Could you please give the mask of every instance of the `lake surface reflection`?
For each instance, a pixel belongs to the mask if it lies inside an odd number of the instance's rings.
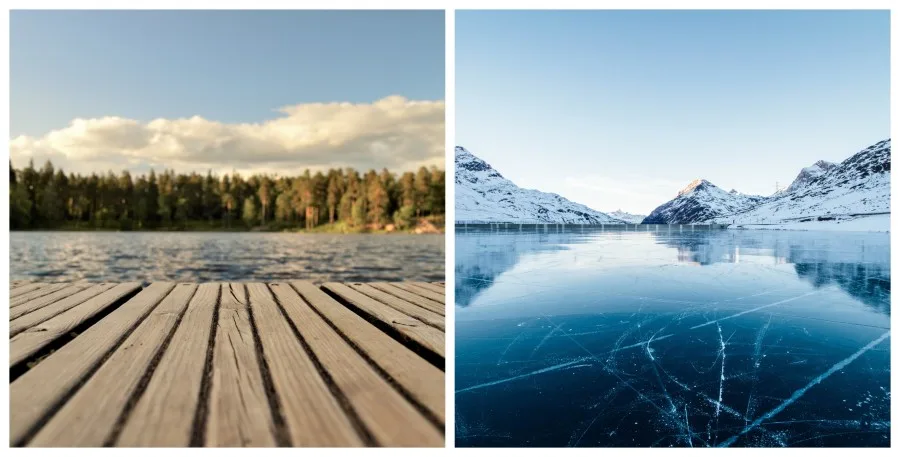
[[[442,281],[444,277],[444,237],[440,235],[351,235],[272,233],[183,233],[141,232],[13,232],[10,236],[10,278],[55,281],[85,279],[95,281],[155,281],[164,280],[187,281],[265,281],[291,279],[303,279],[315,281]]]
[[[890,247],[889,234],[710,230],[660,226],[640,226],[624,231],[551,226],[544,230],[460,231],[456,234],[456,444],[467,446],[890,446]]]

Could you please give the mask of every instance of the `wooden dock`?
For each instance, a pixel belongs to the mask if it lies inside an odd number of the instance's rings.
[[[156,282],[145,287],[140,283],[33,283],[11,281],[10,300],[10,445],[42,447],[152,446],[156,447],[385,446],[435,447],[444,445],[444,372],[445,312],[443,283],[328,283],[317,285],[303,281],[263,283],[194,283]]]

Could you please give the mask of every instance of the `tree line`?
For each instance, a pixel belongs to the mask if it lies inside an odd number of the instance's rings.
[[[86,176],[55,169],[50,160],[38,171],[31,160],[26,168],[16,170],[10,161],[10,224],[12,230],[67,228],[88,228],[129,230],[182,229],[193,227],[236,229],[300,227],[310,229],[327,224],[336,224],[355,230],[380,229],[392,223],[399,229],[406,229],[415,225],[420,217],[444,215],[445,171],[433,167],[396,175],[385,169],[380,172],[372,170],[362,174],[351,168],[312,173],[308,169],[300,176],[284,177],[255,174],[245,178],[236,172],[219,176],[210,172],[183,174],[168,170],[157,175],[154,171],[134,177],[127,171]]]

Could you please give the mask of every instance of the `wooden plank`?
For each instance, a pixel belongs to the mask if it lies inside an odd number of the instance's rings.
[[[389,283],[397,287],[420,296],[430,299],[441,304],[445,303],[443,293],[437,293],[423,288],[412,283],[402,282],[397,282],[393,283]]]
[[[78,283],[41,297],[20,303],[10,309],[10,321],[25,314],[32,312],[45,306],[75,294],[83,290],[88,288],[92,285],[85,283]]]
[[[375,282],[377,283],[368,283],[369,286],[395,296],[441,315],[445,315],[444,306],[441,304],[399,288],[390,283]]]
[[[94,370],[96,366],[122,339],[123,335],[131,329],[171,291],[174,285],[170,283],[154,283],[104,318],[101,325],[95,325],[65,345],[10,384],[10,445],[22,445],[34,428],[60,407],[59,403]],[[117,294],[124,290],[121,285],[101,295]]]
[[[13,337],[10,341],[10,367],[23,361],[89,319],[102,312],[123,298],[140,289],[141,283],[131,282],[121,284],[58,315]]]
[[[151,446],[162,447],[186,447],[191,444],[192,426],[199,403],[214,314],[219,298],[220,284],[207,283],[199,286],[169,344],[140,399],[127,419],[116,445],[127,447]]]
[[[434,282],[430,283],[433,284],[445,289],[446,285],[445,286],[445,282]]]
[[[66,311],[114,287],[114,283],[104,283],[96,285],[64,299],[35,310],[29,311],[30,306],[27,308],[23,307],[19,307],[11,311],[11,317],[16,317],[10,323],[10,338],[26,330]],[[25,311],[29,312],[23,315]]]
[[[400,446],[443,446],[443,435],[397,391],[383,378],[319,316],[308,305],[289,284],[271,284],[271,289],[278,301],[319,362],[345,398],[378,445],[395,447]],[[255,291],[261,288],[255,285],[250,288],[251,306],[256,306]],[[260,324],[260,335],[268,334]],[[306,407],[319,411],[314,404]],[[310,429],[308,433],[316,432]]]
[[[20,295],[10,300],[10,308],[14,309],[19,306],[30,301],[52,294],[55,292],[70,286],[72,284],[66,283],[57,283],[55,284],[50,284],[46,286],[28,293]]]
[[[442,331],[445,331],[444,321],[444,317],[438,314],[372,287],[366,284],[353,283],[347,285],[352,288],[407,315],[415,318]]]
[[[337,283],[325,283],[324,287],[338,295],[366,314],[389,326],[407,338],[416,342],[429,351],[444,359],[444,333],[437,329],[429,326],[365,295],[343,284]]]
[[[11,280],[10,283],[10,289],[13,289],[20,286],[28,284],[32,282],[31,280],[23,280],[19,279],[21,280]]]
[[[445,293],[445,289],[443,285],[437,285],[433,283],[423,282],[412,282],[412,284],[420,287],[434,292],[442,295],[442,297]]]
[[[336,301],[310,282],[297,281],[290,283],[307,303],[326,319],[345,337],[386,373],[417,402],[442,423],[445,421],[445,377],[443,372],[341,304]]]
[[[197,288],[196,284],[178,284],[149,314],[103,364],[51,419],[30,442],[28,446],[45,447],[55,446],[70,447],[100,447],[112,438],[118,421],[145,374],[150,374],[152,360],[161,349],[166,339],[177,323]],[[95,325],[102,329],[104,322]]]
[[[56,290],[38,297],[25,298],[31,294],[27,294],[11,299],[10,302],[10,308],[13,309],[20,307],[25,304],[27,304],[39,299],[45,299],[48,297],[58,296],[65,291],[74,290],[72,289],[79,290],[89,287],[91,284],[83,282],[79,282],[75,283],[70,283],[55,285],[53,286],[59,286]]]
[[[311,447],[336,446],[362,446],[363,442],[356,432],[351,422],[330,390],[283,315],[267,286],[259,283],[247,284],[249,301],[262,345],[262,351],[268,366],[273,384],[278,395],[289,435],[294,446]]]
[[[257,447],[270,447],[276,445],[276,429],[270,409],[257,356],[247,303],[246,291],[243,285],[235,283],[223,286],[213,356],[213,376],[209,402],[209,413],[205,430],[207,446],[236,447],[240,446]]]
[[[13,298],[33,291],[49,285],[45,283],[32,283],[11,289],[10,293],[10,297],[11,303]]]

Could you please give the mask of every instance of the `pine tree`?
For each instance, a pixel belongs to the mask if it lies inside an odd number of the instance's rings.
[[[155,171],[151,169],[148,180],[145,199],[147,207],[146,212],[147,213],[146,220],[142,223],[148,228],[155,228],[157,225],[159,209],[159,196],[160,192]]]
[[[415,188],[415,199],[416,215],[421,216],[430,212],[428,204],[430,189],[430,174],[427,168],[421,167],[418,171],[415,177],[414,190]]]
[[[376,177],[370,180],[368,187],[367,200],[368,206],[368,220],[380,227],[386,223],[390,214],[389,209],[389,205],[390,201],[387,189],[386,190],[382,181]]]
[[[255,201],[251,196],[245,199],[243,206],[243,212],[242,217],[245,223],[249,226],[254,226],[257,221],[258,216],[257,214]]]
[[[338,206],[341,202],[344,191],[343,184],[344,178],[341,170],[335,170],[329,172],[326,196],[326,203],[329,213],[329,222],[334,224]]]
[[[258,193],[259,198],[261,205],[261,214],[262,224],[265,225],[266,223],[266,219],[267,211],[271,197],[271,191],[269,179],[265,176],[263,176],[260,181]]]

